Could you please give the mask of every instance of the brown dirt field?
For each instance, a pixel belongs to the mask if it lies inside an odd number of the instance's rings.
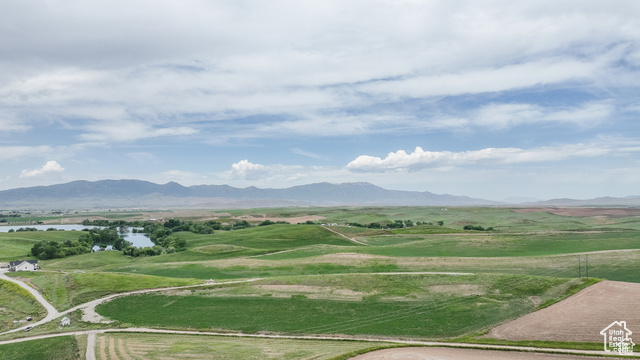
[[[635,334],[640,334],[640,312],[637,308],[640,304],[640,284],[612,281],[602,281],[562,301],[543,309],[498,326],[490,331],[486,336],[493,338],[509,340],[537,340],[558,341],[603,342],[603,337],[599,332],[614,321],[626,321],[628,328]]]
[[[399,348],[378,350],[351,358],[351,360],[544,360],[580,360],[603,359],[600,357],[567,355],[536,353],[509,351],[481,350],[473,349],[449,348],[427,347],[413,348],[409,347],[407,348]]]
[[[640,216],[640,209],[618,208],[562,208],[549,207],[545,208],[531,208],[513,209],[514,212],[523,214],[535,212],[546,212],[557,215],[575,217],[601,217],[606,218],[625,217]]]

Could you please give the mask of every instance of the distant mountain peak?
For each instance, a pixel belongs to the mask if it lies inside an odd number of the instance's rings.
[[[388,190],[367,182],[360,182],[333,184],[326,182],[303,185],[282,189],[263,189],[253,186],[242,189],[224,185],[198,185],[187,187],[173,181],[161,185],[146,181],[130,179],[123,180],[77,181],[63,184],[0,191],[0,208],[14,207],[53,208],[140,207],[172,207],[197,206],[226,208],[233,207],[305,206],[314,205],[322,206],[331,205],[412,205],[416,206],[497,205],[498,203],[486,200],[469,198],[464,196],[440,195],[424,192]]]

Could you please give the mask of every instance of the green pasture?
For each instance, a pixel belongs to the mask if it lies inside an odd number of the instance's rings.
[[[56,241],[60,242],[68,240],[77,240],[81,233],[76,231],[23,231],[25,232],[0,233],[0,261],[10,261],[22,259],[36,259],[30,255],[31,249],[35,243],[45,240],[46,241]]]
[[[49,338],[34,340],[2,345],[0,345],[0,359],[23,360],[42,360],[65,359],[80,359],[79,346],[75,336],[61,336]]]
[[[188,295],[158,294],[135,295],[117,299],[96,307],[99,313],[112,319],[136,326],[229,330],[251,333],[262,331],[298,334],[336,334],[428,337],[432,338],[457,336],[481,330],[532,311],[537,304],[544,303],[565,296],[567,292],[584,284],[581,280],[544,277],[489,275],[361,275],[302,276],[269,279],[256,283],[215,289],[195,290]]]
[[[99,272],[83,273],[31,272],[12,273],[13,277],[27,277],[33,284],[37,286],[43,295],[48,300],[59,310],[65,310],[75,306],[110,294],[142,289],[191,285],[200,284],[201,280],[170,277],[171,278],[139,274],[130,274]]]
[[[460,229],[465,225],[480,225],[486,227],[491,226],[503,232],[538,231],[553,230],[582,230],[604,228],[640,229],[640,219],[636,217],[618,217],[614,218],[590,217],[576,217],[556,215],[546,212],[517,213],[510,208],[496,207],[336,207],[301,208],[252,209],[230,210],[226,211],[234,216],[249,215],[260,216],[264,214],[275,217],[290,217],[308,215],[315,215],[325,217],[321,222],[342,224],[350,222],[357,222],[363,224],[388,220],[410,220],[436,224],[439,221],[443,221],[445,227]]]

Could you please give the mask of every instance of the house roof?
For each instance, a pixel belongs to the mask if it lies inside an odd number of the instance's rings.
[[[11,266],[16,266],[22,264],[23,262],[27,262],[36,265],[38,264],[38,260],[18,260],[16,261],[10,261],[9,264]]]

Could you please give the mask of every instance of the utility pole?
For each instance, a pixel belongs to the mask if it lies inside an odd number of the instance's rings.
[[[586,276],[587,280],[589,279],[588,268],[588,255],[584,256],[586,257]]]
[[[578,265],[579,274],[579,278],[583,278],[581,276],[581,257],[582,256],[578,255],[579,265],[578,263],[579,267]]]

